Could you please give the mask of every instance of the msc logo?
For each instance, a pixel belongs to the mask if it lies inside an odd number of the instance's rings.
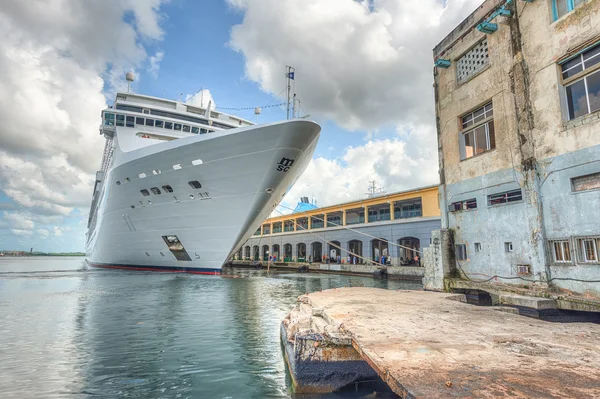
[[[294,161],[293,159],[289,159],[284,157],[281,160],[277,165],[277,171],[287,172],[290,168],[293,165]]]

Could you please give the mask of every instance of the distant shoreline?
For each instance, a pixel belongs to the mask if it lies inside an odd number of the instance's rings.
[[[30,252],[19,254],[14,253],[20,251],[5,251],[7,252],[0,251],[2,253],[5,255],[0,256],[0,258],[13,258],[30,257],[49,256],[68,257],[85,257],[87,254],[79,252],[71,253],[35,253],[37,252],[29,253]]]

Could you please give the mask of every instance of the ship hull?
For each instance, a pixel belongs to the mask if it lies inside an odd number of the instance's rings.
[[[114,162],[105,179],[96,217],[90,230],[86,250],[88,264],[98,267],[210,274],[219,273],[223,265],[244,243],[271,213],[307,166],[311,158],[319,136],[320,126],[308,121],[287,121],[268,125],[256,126],[169,141],[127,153],[116,150]],[[176,237],[184,251],[170,246],[167,238]],[[116,132],[116,148],[120,142],[129,139]],[[197,182],[202,186],[196,189],[190,182]],[[151,195],[145,196],[141,190],[147,190]]]

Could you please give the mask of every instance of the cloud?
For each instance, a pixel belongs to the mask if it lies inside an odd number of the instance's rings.
[[[185,103],[193,106],[206,107],[210,105],[212,109],[216,108],[216,104],[209,89],[202,89],[197,92],[193,94],[187,94],[185,97]]]
[[[28,215],[20,212],[4,212],[4,220],[8,222],[8,223],[12,228],[26,230],[30,230],[34,228],[35,224]]]
[[[18,229],[11,228],[10,231],[15,235],[24,237],[27,236],[32,236],[33,232],[32,230],[28,230]]]
[[[50,232],[46,229],[38,229],[37,232],[40,238],[40,239],[44,240],[50,237]]]
[[[56,225],[53,229],[54,236],[58,237],[63,236],[63,231],[59,228]],[[71,229],[65,229],[64,230],[68,231]]]
[[[148,72],[155,78],[157,78],[160,67],[160,64],[163,59],[165,53],[161,51],[157,51],[153,57],[152,55],[149,59],[149,63]]]
[[[302,195],[319,199],[318,206],[327,206],[364,198],[367,191],[368,182],[374,180],[389,193],[439,183],[437,168],[428,166],[434,154],[428,147],[421,147],[422,142],[435,139],[435,132],[433,128],[423,125],[421,126],[406,126],[400,130],[396,138],[372,141],[360,146],[347,148],[339,159],[328,159],[321,157],[312,160],[305,172],[286,196],[283,202],[284,206],[279,209],[283,214],[286,208],[293,208]]]
[[[105,140],[98,133],[100,111],[107,106],[105,93],[111,94],[126,82],[123,78],[125,71],[142,65],[148,57],[144,45],[162,38],[164,33],[159,25],[165,16],[160,13],[161,0],[128,0],[116,2],[66,0],[58,1],[30,1],[8,0],[3,2],[0,11],[0,86],[0,169],[0,190],[28,217],[20,222],[22,227],[15,227],[15,220],[10,221],[13,234],[23,236],[37,217],[55,218],[55,223],[59,223],[75,209],[81,208],[80,216],[84,218],[90,204],[95,171],[99,168]]]
[[[264,91],[276,94],[285,86],[284,72],[285,64],[296,67],[296,90],[304,106],[310,114],[321,113],[346,128],[367,130],[389,123],[432,123],[434,116],[432,64],[432,47],[480,4],[482,0],[427,0],[413,1],[379,0],[229,0],[230,5],[244,13],[243,23],[232,27],[230,46],[244,55],[247,78],[259,83]]]

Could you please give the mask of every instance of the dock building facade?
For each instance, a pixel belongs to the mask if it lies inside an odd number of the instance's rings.
[[[515,284],[537,282],[575,291],[600,295],[600,0],[487,0],[434,48],[434,80],[440,168],[440,201],[443,214],[442,223],[452,234],[451,246],[460,274],[469,278]]]
[[[417,266],[420,261],[415,261],[415,255],[421,256],[422,249],[429,246],[431,239],[431,232],[441,227],[440,211],[437,186],[430,186],[417,189],[389,194],[335,205],[297,212],[267,219],[257,231],[237,252],[234,259],[259,261],[267,261],[271,255],[276,261],[291,262],[324,262],[327,256],[333,264],[340,256],[342,263],[347,263],[349,255],[351,262],[372,264],[382,262],[382,256],[386,265],[397,266],[406,265]]]

